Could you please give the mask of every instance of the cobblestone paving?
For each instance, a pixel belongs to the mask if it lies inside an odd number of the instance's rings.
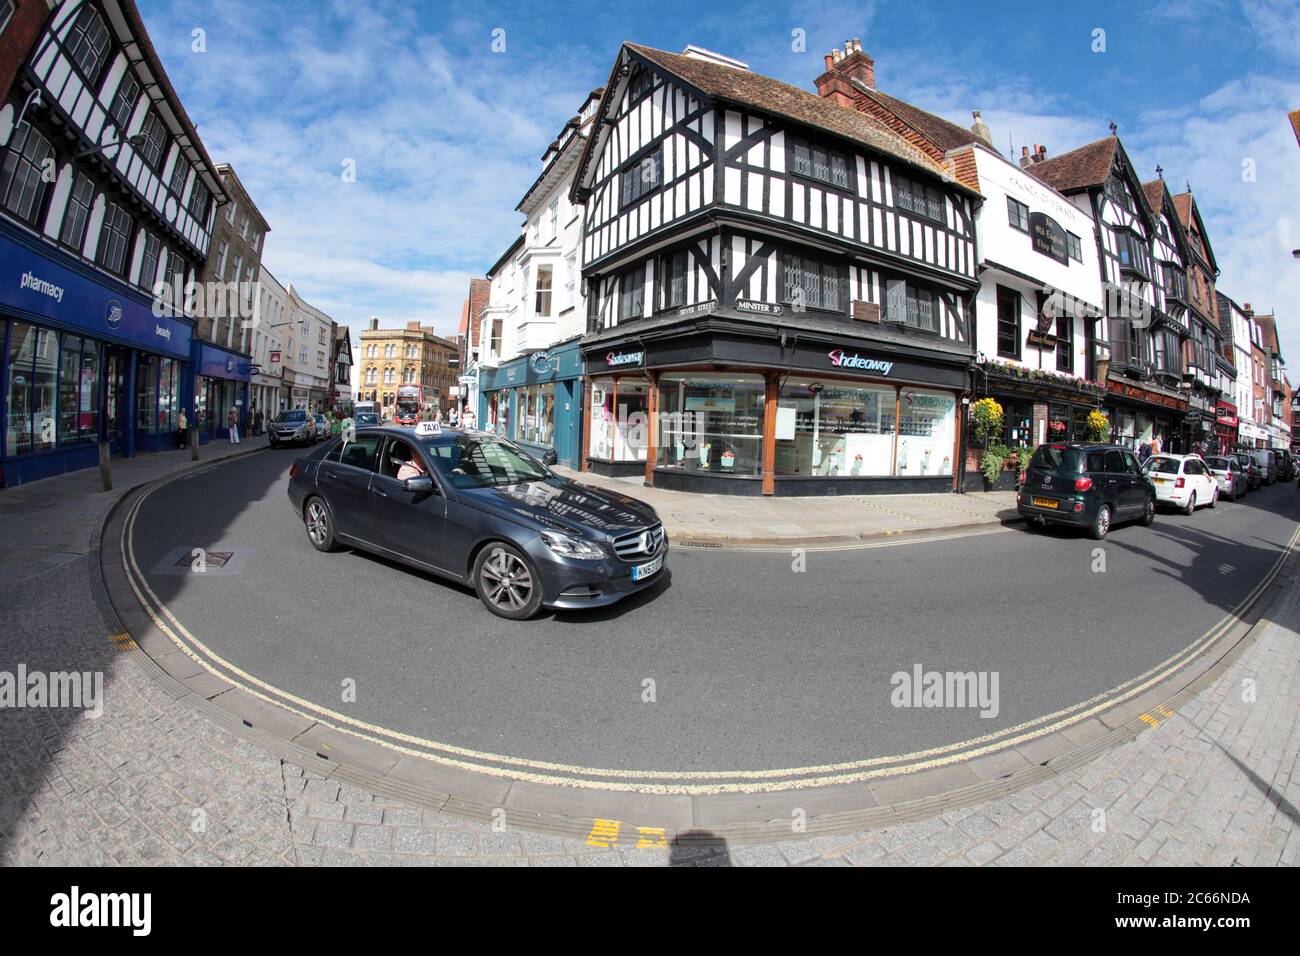
[[[596,847],[583,840],[493,828],[381,798],[285,764],[169,698],[142,670],[112,647],[88,593],[86,559],[82,556],[0,592],[0,669],[104,670],[106,702],[102,718],[49,709],[0,709],[0,864],[487,865],[870,865],[874,864],[1295,865],[1300,861],[1300,601],[1294,586],[1274,613],[1276,621],[1214,686],[1132,742],[1076,770],[995,802],[880,831],[728,847],[639,847],[635,829]],[[1255,700],[1244,699],[1253,680]]]

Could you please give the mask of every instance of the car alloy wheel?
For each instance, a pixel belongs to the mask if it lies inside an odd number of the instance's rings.
[[[1089,532],[1091,537],[1095,540],[1100,540],[1104,538],[1108,532],[1110,525],[1110,509],[1108,505],[1103,504],[1099,508]]]
[[[326,553],[335,549],[335,539],[329,510],[322,499],[318,497],[311,497],[305,509],[304,518],[309,539],[315,548]]]
[[[1190,516],[1193,514],[1196,506],[1196,496],[1195,492],[1192,492],[1189,497],[1187,504],[1184,510],[1185,515]]]
[[[1156,504],[1154,496],[1148,498],[1144,507],[1144,511],[1141,520],[1142,526],[1149,526],[1153,523],[1155,518]]]
[[[524,620],[536,613],[541,604],[542,594],[538,576],[522,553],[510,546],[503,544],[493,544],[484,549],[476,561],[474,583],[481,600],[492,613],[513,620]]]

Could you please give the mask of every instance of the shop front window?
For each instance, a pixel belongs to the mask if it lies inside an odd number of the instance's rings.
[[[657,459],[659,467],[676,469],[691,473],[735,475],[757,477],[762,474],[764,413],[766,385],[762,375],[744,374],[727,375],[684,373],[664,376],[660,382],[660,439]]]
[[[536,441],[538,445],[549,446],[553,443],[554,437],[555,383],[549,383],[538,386],[537,405],[537,420]]]
[[[7,358],[8,380],[6,384],[6,411],[7,431],[6,452],[11,455],[27,453],[32,450],[31,392],[33,359],[36,345],[36,328],[26,323],[14,321],[12,325],[9,350]]]
[[[619,462],[646,461],[650,435],[648,412],[649,404],[649,382],[638,378],[610,379],[594,380],[592,388],[591,429],[589,455],[600,460]]]
[[[58,369],[58,334],[52,331],[37,328],[36,332],[35,357],[32,380],[33,392],[34,423],[33,446],[36,451],[54,448],[58,438],[57,419],[58,402],[57,391]]]
[[[137,362],[136,381],[136,397],[137,431],[141,433],[152,433],[156,431],[155,419],[158,395],[158,357],[151,355],[141,355]]]
[[[899,476],[946,476],[952,474],[952,457],[954,448],[956,399],[952,393],[927,391],[905,388],[900,391],[898,442],[895,460],[895,474]]]
[[[158,430],[163,433],[168,433],[176,430],[179,394],[179,362],[169,358],[162,358],[161,363],[158,414]]]
[[[196,376],[192,420],[195,428],[201,433],[209,431],[208,418],[208,403],[207,396],[210,383],[210,379],[204,376]]]
[[[61,344],[59,388],[59,433],[64,444],[75,443],[78,439],[78,415],[79,411],[78,396],[80,381],[80,366],[82,350],[82,339],[64,333]]]
[[[775,429],[775,471],[777,475],[844,477],[849,476],[887,476],[892,474],[895,433],[896,391],[892,386],[851,385],[838,382],[821,382],[808,379],[788,379],[783,385],[779,396]]]

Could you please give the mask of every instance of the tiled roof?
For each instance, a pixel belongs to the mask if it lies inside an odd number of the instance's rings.
[[[1180,221],[1185,228],[1189,228],[1191,224],[1192,200],[1191,193],[1185,192],[1172,196],[1173,202]]]
[[[1159,214],[1163,208],[1164,181],[1161,178],[1153,181],[1142,184],[1142,188],[1147,201],[1151,208]],[[1183,220],[1185,226],[1187,221]]]
[[[760,110],[849,139],[952,182],[952,176],[944,167],[924,152],[856,110],[840,106],[820,96],[763,75],[709,61],[628,43],[626,47],[662,69],[678,77],[714,99]]]
[[[1296,110],[1288,114],[1294,132],[1299,144],[1300,142],[1300,110]]]
[[[1265,315],[1255,314],[1254,319],[1261,331],[1261,337],[1267,351],[1281,354],[1276,329],[1275,318],[1272,314]]]
[[[976,142],[980,139],[974,132],[878,90],[863,90],[858,87],[858,92],[875,100],[916,129],[930,141],[945,151]]]
[[[1117,137],[1111,136],[1026,167],[1031,174],[1062,192],[1075,191],[1104,184],[1114,164],[1115,152],[1119,142]]]
[[[979,190],[979,184],[978,169],[974,145],[967,145],[950,152],[949,157],[953,165],[953,174],[959,180],[977,191]]]

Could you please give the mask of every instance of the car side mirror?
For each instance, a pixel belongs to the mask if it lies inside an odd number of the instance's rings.
[[[542,463],[548,467],[556,465],[558,462],[558,455],[554,449],[547,450],[542,458]]]
[[[432,477],[426,475],[408,478],[404,480],[404,487],[406,491],[414,493],[434,494],[437,490]]]

